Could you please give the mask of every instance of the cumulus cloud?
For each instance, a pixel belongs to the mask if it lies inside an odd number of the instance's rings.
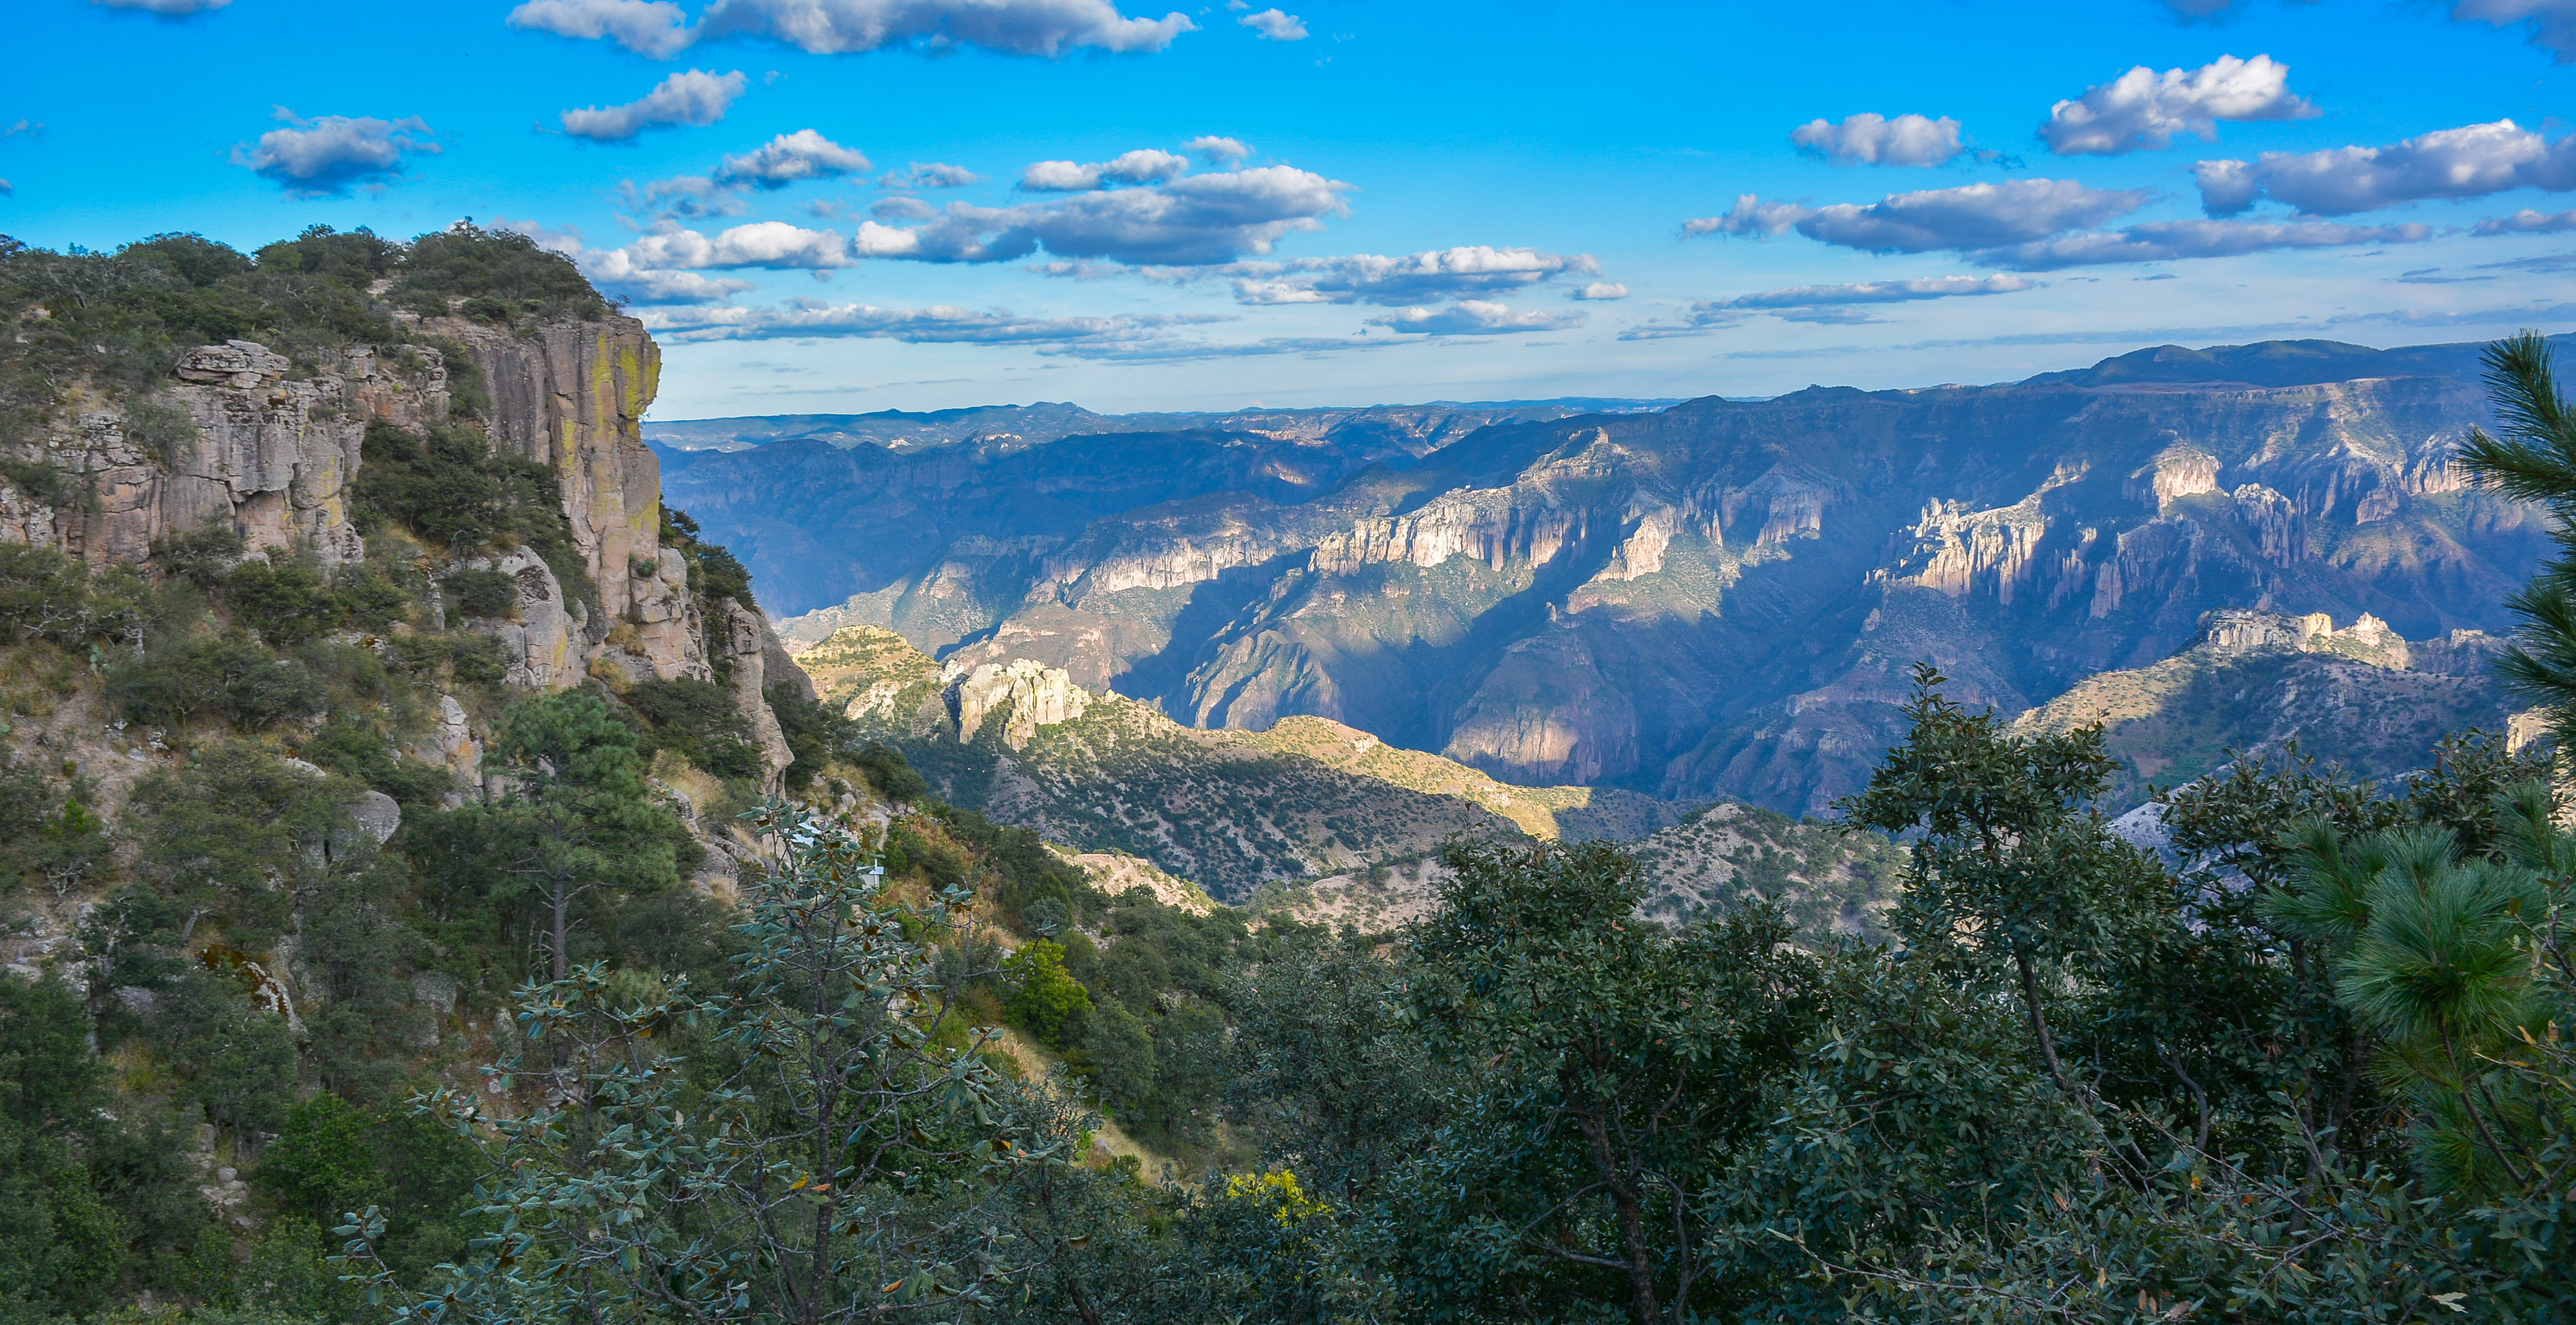
[[[1841,165],[1940,166],[1956,158],[1963,151],[1959,121],[1948,117],[1934,119],[1918,114],[1903,114],[1892,119],[1871,112],[1847,116],[1839,125],[1820,118],[1793,130],[1791,140],[1802,154]]]
[[[2182,221],[2138,224],[2118,231],[2082,234],[1969,254],[1977,265],[2024,270],[2052,270],[2077,266],[2235,256],[2264,251],[2418,242],[2431,238],[2434,232],[2426,225],[2356,226],[2330,222],[2258,223],[2231,221]]]
[[[1290,42],[1301,40],[1308,36],[1308,30],[1297,16],[1289,15],[1275,7],[1238,18],[1239,25],[1251,28],[1264,40]]]
[[[1741,195],[1730,213],[1685,222],[1685,235],[1770,236],[1791,230],[1824,243],[1876,252],[1914,252],[1981,249],[2032,241],[2089,226],[2135,211],[2152,198],[2149,190],[2099,190],[2071,180],[2025,179],[1889,195],[1874,205],[1838,204],[1819,208],[1780,203],[1762,203],[1756,195]]]
[[[666,223],[620,250],[636,270],[687,270],[717,268],[828,269],[855,265],[852,246],[835,231],[806,229],[786,222],[766,221],[731,227],[712,235]]]
[[[881,220],[898,221],[926,221],[936,219],[941,214],[937,208],[917,198],[906,196],[881,198],[871,208],[871,214]]]
[[[269,131],[252,144],[235,145],[230,161],[283,186],[292,197],[316,197],[346,194],[352,186],[379,186],[397,176],[408,155],[441,153],[432,129],[417,115],[397,120],[329,115],[307,120],[282,106],[275,109],[275,117],[293,126]]]
[[[1262,263],[1243,263],[1202,273],[1230,279],[1239,304],[1362,303],[1402,306],[1443,299],[1503,293],[1566,274],[1598,275],[1601,267],[1589,254],[1559,255],[1528,248],[1464,246],[1393,257],[1363,254]]]
[[[701,305],[719,303],[756,287],[752,282],[735,278],[713,278],[691,271],[645,269],[637,265],[632,254],[623,249],[597,250],[588,248],[578,230],[550,228],[536,223],[500,218],[493,227],[527,235],[542,246],[572,259],[585,276],[603,293],[634,305]]]
[[[2507,217],[2482,219],[2473,227],[2473,233],[2485,236],[2519,233],[2558,233],[2576,229],[2576,210],[2545,214],[2534,209],[2524,208]]]
[[[1191,140],[1183,145],[1185,150],[1199,155],[1213,166],[1230,166],[1247,158],[1254,153],[1250,146],[1232,137],[1206,135]]]
[[[1954,297],[2015,293],[2037,288],[2036,284],[2020,277],[1999,275],[1986,277],[1955,276],[1860,283],[1801,286],[1744,295],[1722,302],[1721,307],[1763,311],[1843,305],[1907,302]]]
[[[2266,196],[2310,215],[2343,215],[2428,199],[2477,197],[2524,186],[2560,192],[2576,189],[2576,134],[2553,143],[2508,119],[2425,134],[2387,147],[2347,147],[2308,153],[2265,153],[2255,161],[2206,161],[2195,167],[2205,210],[2211,216],[2235,216]]]
[[[2558,64],[2576,62],[2576,0],[2457,0],[2451,12],[2457,21],[2483,21],[2499,27],[2523,23],[2527,28],[2531,45],[2550,51]]]
[[[626,248],[635,269],[688,270],[719,268],[832,269],[870,258],[973,263],[1019,260],[1042,250],[1062,258],[1198,268],[1267,255],[1277,240],[1290,233],[1321,229],[1321,218],[1346,212],[1342,196],[1351,186],[1290,167],[1278,166],[1184,178],[1156,187],[1093,192],[1057,202],[994,209],[957,202],[936,213],[904,207],[898,219],[924,218],[926,223],[911,227],[864,222],[851,237],[776,221],[736,226],[711,235],[664,221]]]
[[[2052,152],[2061,155],[2115,155],[2141,149],[2166,149],[2177,134],[2189,134],[2214,142],[2218,121],[2242,122],[2313,118],[2321,112],[2287,89],[2288,67],[2260,54],[2249,61],[2227,56],[2194,70],[2171,69],[2159,74],[2145,66],[2137,66],[2111,83],[2091,88],[2078,99],[2057,102],[2039,133]]]
[[[1956,276],[1861,283],[1800,286],[1743,295],[1731,299],[1694,302],[1681,320],[1641,323],[1620,334],[1622,340],[1640,340],[1704,334],[1740,324],[1750,314],[1768,314],[1789,321],[1829,324],[1857,324],[1883,321],[1865,312],[1865,306],[1956,297],[2015,293],[2039,287],[2033,282],[2007,274],[1987,277]]]
[[[745,89],[748,81],[739,70],[719,75],[695,69],[671,75],[640,100],[616,106],[567,110],[560,115],[563,133],[599,141],[624,141],[648,129],[713,124],[722,118],[731,104]]]
[[[718,184],[776,190],[796,182],[837,177],[870,169],[870,163],[862,153],[834,142],[810,128],[790,134],[782,134],[748,154],[725,156],[713,179]]]
[[[1126,152],[1108,162],[1080,163],[1067,160],[1040,161],[1025,168],[1017,185],[1021,190],[1043,192],[1077,192],[1097,189],[1111,183],[1140,184],[1167,181],[1183,175],[1189,167],[1184,157],[1154,149],[1140,149]]]
[[[1625,284],[1610,282],[1590,282],[1569,293],[1569,298],[1587,301],[1616,301],[1628,298],[1630,293]]]
[[[681,6],[668,0],[527,0],[510,12],[510,25],[580,39],[605,39],[652,58],[668,58],[702,41],[736,37],[772,39],[812,54],[847,54],[899,47],[934,52],[969,46],[1016,54],[1055,57],[1074,49],[1154,53],[1197,25],[1177,11],[1154,20],[1121,16],[1110,0],[714,0],[693,25]]]
[[[1514,311],[1500,303],[1472,299],[1460,301],[1447,308],[1407,307],[1387,317],[1369,319],[1369,324],[1386,326],[1397,332],[1437,336],[1506,334],[1559,330],[1579,325],[1586,319],[1581,312]]]
[[[1163,320],[1128,317],[1027,318],[1004,310],[977,311],[943,304],[914,309],[880,307],[859,303],[835,305],[808,297],[771,308],[728,307],[647,312],[643,316],[647,326],[666,339],[682,341],[727,339],[742,340],[842,337],[897,340],[912,343],[1023,344],[1088,340],[1132,335]]]
[[[941,162],[911,162],[905,171],[888,173],[877,180],[878,186],[884,188],[941,189],[963,187],[982,181],[982,177],[964,167]]]
[[[100,7],[147,12],[166,18],[182,18],[223,8],[230,4],[232,0],[91,0],[92,4]]]

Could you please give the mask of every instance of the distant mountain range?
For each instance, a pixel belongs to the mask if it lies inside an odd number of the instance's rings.
[[[1612,412],[1574,402],[1178,416],[1166,431],[1050,405],[923,415],[654,425],[652,436],[749,449],[666,453],[666,492],[753,565],[771,611],[825,610],[782,624],[782,636],[809,643],[846,624],[889,628],[932,657],[968,664],[1022,657],[1064,669],[1079,687],[1136,698],[1189,726],[1261,730],[1309,714],[1524,785],[1607,785],[1678,799],[1730,798],[1804,814],[1855,788],[1892,738],[1909,665],[1933,660],[1963,695],[2017,714],[2058,699],[2096,673],[2155,665],[2193,644],[2213,608],[2324,615],[2341,628],[2370,613],[2407,640],[2505,628],[2502,599],[2544,555],[2541,514],[2470,489],[2448,458],[2468,426],[2489,419],[2473,344],[2384,351],[2324,341],[2192,349],[2166,346],[2012,384],[1869,392],[1823,386],[1764,401],[1702,400]]]

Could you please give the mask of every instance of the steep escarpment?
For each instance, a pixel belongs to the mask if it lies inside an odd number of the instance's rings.
[[[796,655],[826,703],[904,756],[943,798],[1088,852],[1125,853],[1226,900],[1241,901],[1266,885],[1427,859],[1453,835],[1635,841],[1678,821],[1692,808],[1613,788],[1512,786],[1438,756],[1389,747],[1371,735],[1325,719],[1297,716],[1260,733],[1185,727],[1124,696],[1087,692],[1063,670],[1027,659],[942,666],[888,630],[850,626]]]
[[[1494,424],[1400,468],[1362,470],[1310,495],[1211,494],[1139,507],[1042,541],[958,540],[924,557],[900,581],[837,608],[829,623],[889,627],[961,665],[1027,658],[1065,669],[1079,686],[1141,698],[1197,726],[1262,730],[1291,715],[1320,716],[1523,784],[1604,784],[1812,813],[1851,790],[1893,738],[1911,664],[1932,660],[1972,699],[2020,712],[2099,671],[2151,665],[2190,644],[2206,611],[2232,607],[2379,619],[2412,639],[2505,626],[2504,597],[2543,553],[2539,514],[2471,489],[2448,461],[2465,428],[2488,418],[2470,353],[2295,344],[2142,354],[2015,385],[1879,392],[1818,388],[1760,403],[1705,399],[1650,413]]]
[[[2231,759],[2276,759],[2290,748],[2337,763],[2357,777],[2383,780],[2435,765],[2438,745],[2448,735],[2475,729],[2506,737],[2517,749],[2530,732],[2491,669],[2504,640],[2472,629],[2410,641],[2372,615],[2350,620],[2340,627],[2324,612],[2296,617],[2254,610],[2211,611],[2191,646],[2148,667],[2100,672],[2016,719],[2023,731],[2058,731],[2100,725],[2109,752],[2122,762],[2108,798],[2121,808],[2143,802],[2151,786],[2176,787],[2217,771]]]

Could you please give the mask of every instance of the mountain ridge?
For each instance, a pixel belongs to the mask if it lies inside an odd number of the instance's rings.
[[[1853,790],[1892,737],[1910,664],[1935,661],[1975,700],[2019,713],[2100,671],[2151,665],[2186,646],[2208,610],[2231,607],[2377,617],[2411,638],[2505,626],[2504,598],[2542,555],[2539,514],[2472,488],[2448,460],[2467,427],[2490,421],[2471,345],[2380,350],[2331,342],[2264,342],[2249,346],[2159,347],[2016,383],[1877,391],[1821,386],[1758,402],[1705,396],[1652,412],[1487,422],[1415,455],[1241,434],[1114,434],[993,453],[953,446],[875,462],[868,492],[815,479],[810,448],[761,449],[690,464],[673,484],[760,568],[782,504],[868,525],[862,549],[842,558],[822,524],[779,574],[849,574],[858,591],[782,633],[806,641],[853,623],[894,630],[943,661],[1036,660],[1197,726],[1265,730],[1286,716],[1318,715],[1520,784],[1618,785],[1669,799],[1733,799],[1804,815]],[[768,523],[724,523],[754,504]]]

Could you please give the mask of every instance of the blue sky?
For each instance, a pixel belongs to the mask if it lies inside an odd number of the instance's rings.
[[[35,245],[103,247],[178,228],[249,247],[317,223],[407,237],[463,217],[522,228],[567,251],[653,325],[667,352],[660,418],[1070,400],[1104,410],[1600,395],[1763,395],[1818,382],[1886,387],[2013,379],[2145,345],[2319,336],[2387,346],[2576,326],[2576,0],[1931,0],[1805,4],[1307,3],[1175,9],[1120,0],[483,0],[402,6],[287,0],[18,0],[0,93],[0,230]]]

